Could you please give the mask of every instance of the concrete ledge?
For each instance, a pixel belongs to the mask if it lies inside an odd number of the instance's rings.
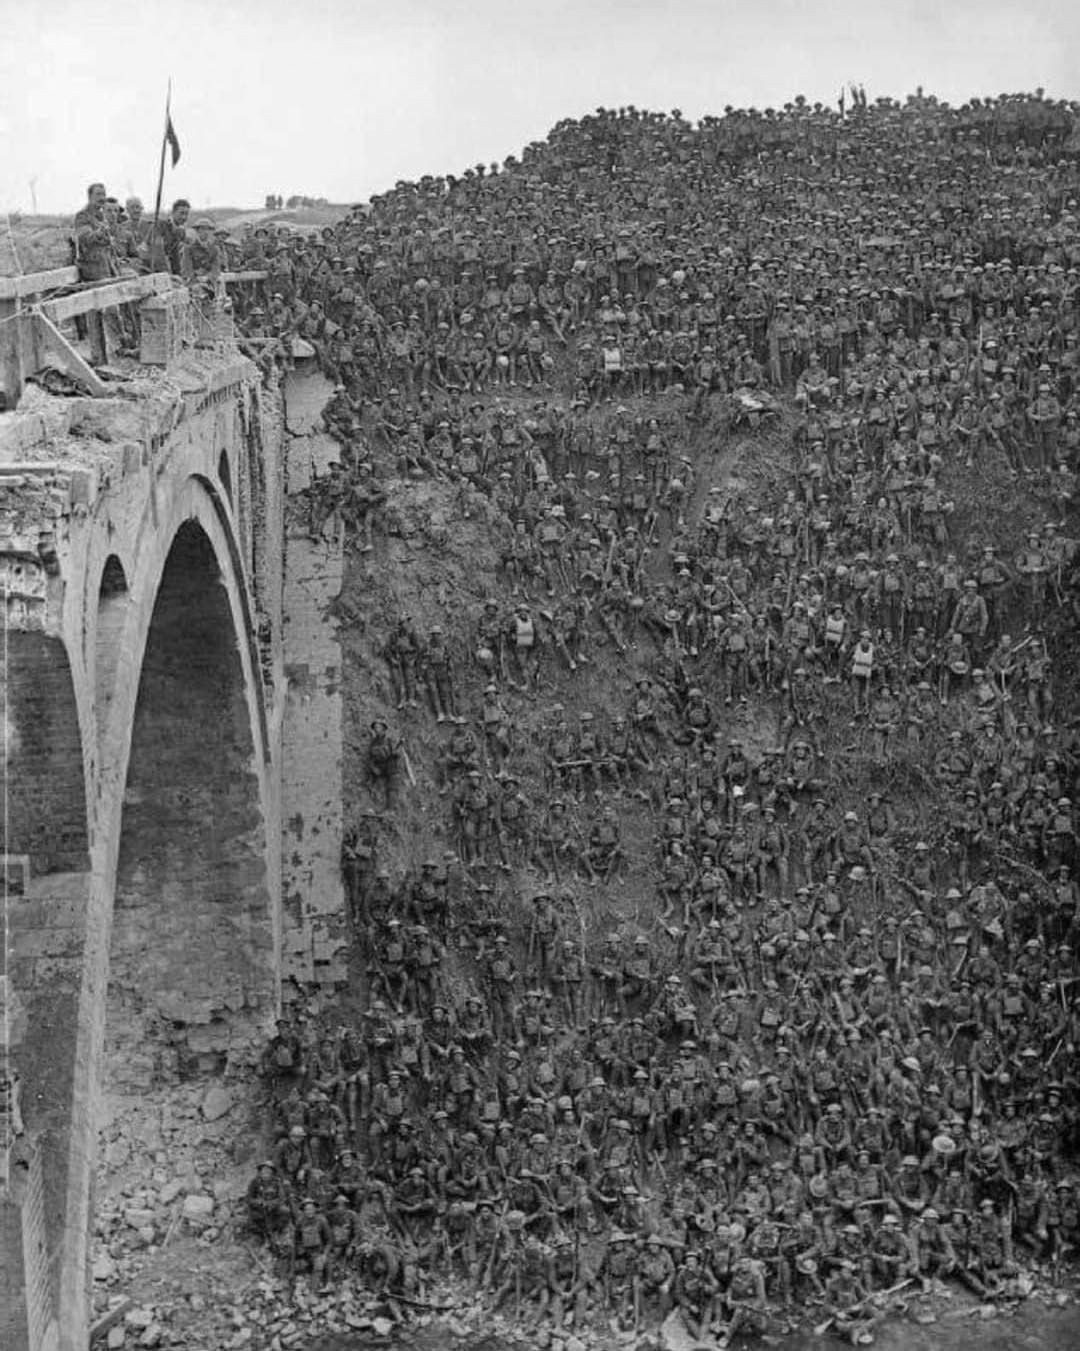
[[[12,301],[41,295],[48,291],[65,287],[79,285],[79,275],[77,267],[70,266],[13,278],[0,278],[0,301]]]
[[[53,322],[58,324],[69,318],[97,311],[104,311],[122,304],[178,288],[177,280],[168,273],[156,273],[114,281],[43,303],[41,309]]]

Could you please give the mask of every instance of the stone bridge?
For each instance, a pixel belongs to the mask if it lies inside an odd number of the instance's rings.
[[[344,921],[339,867],[341,737],[338,650],[327,606],[341,583],[341,540],[312,540],[295,497],[337,452],[317,421],[330,387],[302,356],[284,381],[270,381],[237,349],[227,326],[206,343],[183,342],[165,364],[136,367],[92,396],[54,396],[28,383],[14,411],[0,414],[0,583],[3,587],[3,915],[2,1054],[10,1063],[0,1110],[0,1345],[7,1351],[83,1351],[89,1328],[88,1238],[93,1214],[95,1151],[106,1092],[228,1072],[249,1060],[284,997],[300,983],[340,981]],[[182,313],[187,293],[166,296]]]

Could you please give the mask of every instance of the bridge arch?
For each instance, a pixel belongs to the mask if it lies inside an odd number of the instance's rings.
[[[272,823],[277,819],[268,730],[250,608],[230,504],[210,478],[192,473],[155,505],[155,520],[137,533],[128,571],[118,559],[102,568],[94,646],[96,678],[105,675],[112,692],[107,700],[95,698],[99,752],[93,778],[96,805],[78,1026],[74,1031],[74,1100],[90,1110],[72,1115],[66,1172],[59,1292],[64,1347],[76,1345],[83,1319],[94,1154],[102,1093],[107,1081],[122,1089],[155,1079],[214,1072],[246,1047],[275,1011],[280,967],[280,881]]]
[[[218,559],[201,523],[184,521],[173,539],[159,585],[143,653],[120,821],[109,969],[110,1027],[108,1065],[135,1087],[148,1086],[156,1077],[222,1070],[234,1045],[234,1022],[247,1031],[274,1000],[271,902],[265,824],[260,789],[259,721],[250,718],[240,651],[246,647],[235,627]]]

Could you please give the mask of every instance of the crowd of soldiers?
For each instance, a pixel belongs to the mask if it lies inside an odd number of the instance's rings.
[[[312,533],[340,517],[369,551],[387,477],[438,478],[485,499],[502,538],[501,583],[466,636],[401,615],[384,648],[397,711],[441,730],[446,851],[396,879],[380,861],[380,822],[416,778],[396,725],[373,722],[368,750],[373,812],[348,838],[343,867],[357,941],[367,960],[367,1010],[336,1030],[299,1012],[281,1023],[265,1054],[279,1141],[249,1189],[250,1221],[286,1269],[320,1285],[358,1278],[406,1306],[426,1302],[433,1280],[456,1277],[521,1318],[580,1328],[597,1314],[633,1328],[678,1309],[692,1335],[775,1329],[795,1306],[820,1301],[829,1325],[861,1342],[893,1292],[955,1278],[985,1299],[1018,1298],[1032,1267],[1055,1278],[1079,1242],[1077,956],[1080,940],[1074,799],[1080,748],[1059,658],[1080,614],[1072,537],[1080,431],[1076,110],[1036,93],[950,107],[920,96],[832,110],[804,102],[702,120],[621,109],[566,122],[504,166],[400,185],[311,239],[252,229],[239,260],[270,279],[240,302],[248,338],[305,337],[338,384],[325,416],[343,460],[313,499]],[[539,782],[516,716],[547,687],[572,693],[597,661],[636,673],[626,706],[555,713]],[[631,925],[598,934],[581,895],[617,892],[631,867],[651,869],[652,901]],[[736,435],[756,448],[732,479],[726,454]],[[1007,499],[981,514],[971,495],[996,484]]]

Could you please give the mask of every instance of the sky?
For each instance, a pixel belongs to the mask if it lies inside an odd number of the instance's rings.
[[[196,206],[260,207],[267,193],[302,194],[351,203],[426,173],[454,173],[473,163],[501,161],[566,117],[625,104],[700,116],[729,104],[764,108],[796,97],[833,102],[845,82],[862,82],[870,98],[923,90],[957,103],[971,96],[1043,87],[1053,97],[1080,98],[1080,3],[1070,0],[695,0],[298,0],[0,0],[0,212],[72,212],[82,205],[89,182],[101,179],[116,196],[139,195],[152,206],[161,144],[167,80],[173,78],[172,110],[183,158],[166,176],[164,199],[185,195]]]

